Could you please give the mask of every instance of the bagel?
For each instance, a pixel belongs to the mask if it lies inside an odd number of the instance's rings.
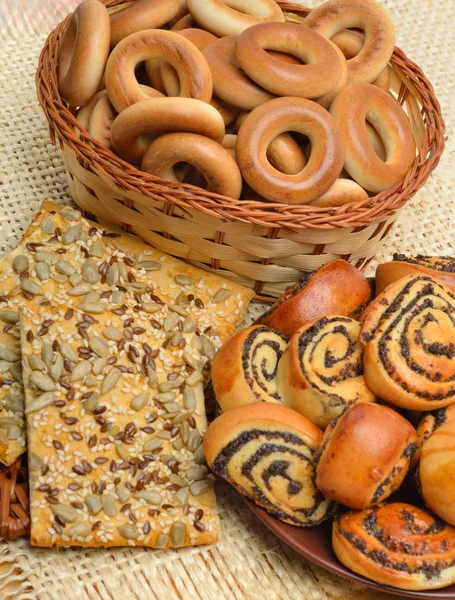
[[[323,194],[310,203],[311,206],[326,207],[338,207],[353,202],[357,202],[368,199],[368,194],[360,185],[350,179],[338,178],[332,186]]]
[[[366,37],[359,32],[345,29],[341,31],[334,36],[333,36],[331,41],[338,46],[347,60],[354,58],[362,50]],[[386,66],[377,79],[372,82],[373,85],[376,85],[388,92],[390,88],[390,75],[388,66]]]
[[[159,28],[172,19],[177,15],[179,4],[178,0],[138,0],[123,4],[113,8],[110,12],[110,40],[111,48],[130,34],[147,29],[152,29]]]
[[[182,17],[176,22],[172,25],[171,30],[176,32],[181,31],[187,28],[192,28],[196,27],[197,23],[194,20],[190,14],[186,14],[186,15]]]
[[[179,162],[186,162],[195,167],[204,177],[207,182],[207,190],[219,194],[229,196],[233,198],[239,198],[242,190],[242,178],[237,164],[228,151],[212,139],[192,133],[172,133],[161,136],[152,142],[143,157],[141,169],[156,176],[173,181],[179,181],[172,168]]]
[[[292,204],[306,204],[319,197],[330,188],[339,175],[343,166],[344,156],[343,138],[330,113],[310,100],[294,97],[274,99],[254,109],[245,120],[238,132],[237,160],[245,181],[260,195],[269,201]],[[267,150],[271,141],[281,134],[289,131],[296,131],[307,136],[311,143],[311,152],[308,163],[299,173],[292,175],[281,173],[274,168],[267,159]]]
[[[230,104],[250,111],[266,101],[271,100],[274,96],[256,84],[239,69],[239,65],[235,57],[235,52],[236,38],[233,36],[227,36],[219,39],[204,49],[203,54],[208,63],[213,79],[213,90],[217,97]]]
[[[270,142],[267,151],[267,158],[273,167],[282,173],[291,174],[295,174],[301,171],[307,164],[307,158],[303,150],[290,134],[284,133],[279,135]],[[249,113],[244,112],[236,119],[236,127],[237,133],[247,117]]]
[[[134,163],[140,162],[150,142],[141,136],[148,134],[157,134],[173,132],[182,132],[197,133],[213,139],[221,144],[224,137],[225,129],[223,119],[216,109],[206,103],[199,100],[187,98],[153,98],[133,104],[119,114],[113,123],[111,131],[111,140],[116,151],[127,160]]]
[[[75,10],[69,22],[64,35],[59,56],[57,75],[59,92],[64,101],[73,106],[84,106],[97,91],[102,79],[109,53],[110,28],[109,15],[105,6],[97,0],[84,0]]]
[[[114,107],[119,113],[129,106],[139,101],[146,99],[147,95],[141,90],[134,74],[134,69],[141,61],[146,61],[146,70],[149,61],[159,59],[169,62],[176,70],[179,76],[180,84],[180,96],[209,102],[212,95],[212,78],[208,64],[198,49],[186,38],[174,32],[156,29],[142,31],[134,33],[120,41],[112,51],[107,62],[105,77],[107,91]]]
[[[345,142],[345,169],[353,179],[367,190],[377,193],[390,188],[403,178],[415,159],[416,149],[411,127],[408,118],[396,100],[386,92],[376,86],[364,83],[349,84],[340,92],[331,105],[330,112],[341,131]],[[370,142],[366,126],[367,119],[376,130],[381,132],[381,139],[386,149],[386,161],[381,160]]]
[[[334,48],[338,55],[340,60],[341,66],[341,75],[339,80],[333,90],[319,97],[314,99],[314,101],[321,105],[324,108],[328,110],[333,100],[340,91],[347,85],[348,81],[348,68],[347,61],[344,55],[338,46],[332,42],[330,42]]]
[[[339,54],[333,45],[316,32],[300,25],[289,23],[265,23],[251,27],[239,35],[235,44],[235,56],[242,70],[256,83],[272,93],[281,96],[297,96],[305,98],[315,98],[334,91],[342,75],[342,63]],[[296,56],[303,64],[290,64],[275,56],[270,55],[267,50],[275,51]]]
[[[176,97],[180,95],[180,84],[178,75],[176,71],[168,62],[160,61],[161,80],[168,96]],[[198,50],[203,51],[205,47],[217,40],[215,36],[210,33],[200,29],[192,28],[188,28],[178,32],[178,34],[183,36],[195,45]]]
[[[348,61],[349,83],[361,82],[370,83],[376,80],[387,66],[393,52],[395,43],[395,37],[393,24],[387,12],[374,0],[328,0],[312,11],[304,21],[304,25],[312,29],[328,39],[332,39],[340,31],[351,28],[362,28],[365,32],[365,40],[361,51]]]
[[[233,106],[226,102],[215,96],[212,96],[210,103],[221,115],[223,119],[226,126],[230,125],[235,121],[242,109],[238,108],[240,107]]]
[[[200,26],[220,37],[225,36],[238,35],[243,31],[253,25],[269,21],[284,22],[284,15],[278,4],[273,0],[254,0],[254,2],[245,2],[245,0],[187,0],[187,5],[190,13]]]
[[[95,139],[108,148],[112,150],[111,135],[112,122],[116,119],[117,114],[109,99],[106,91],[104,90],[93,107],[90,116],[87,129],[89,134]]]
[[[224,137],[222,144],[222,147],[225,148],[233,159],[236,160],[236,149],[237,135],[233,134],[226,134]]]

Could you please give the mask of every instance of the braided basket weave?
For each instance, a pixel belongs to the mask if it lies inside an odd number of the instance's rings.
[[[154,247],[254,289],[258,299],[279,295],[302,276],[301,272],[316,269],[340,255],[363,270],[374,256],[406,202],[421,188],[437,165],[444,148],[445,128],[439,104],[431,84],[420,68],[396,47],[389,66],[391,89],[409,117],[419,154],[404,179],[388,190],[366,200],[334,208],[286,205],[234,199],[214,194],[193,186],[166,181],[142,172],[124,161],[91,137],[78,123],[73,112],[60,97],[57,84],[57,62],[64,33],[69,20],[69,15],[49,36],[40,56],[36,79],[38,98],[49,123],[51,139],[59,142],[68,176],[69,188],[74,201],[87,213],[138,235]],[[301,23],[310,11],[300,5],[280,1],[288,22]],[[120,4],[123,0],[105,1],[107,7]]]

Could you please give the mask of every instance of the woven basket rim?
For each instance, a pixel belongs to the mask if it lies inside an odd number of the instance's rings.
[[[276,229],[326,229],[363,227],[392,213],[403,206],[425,183],[438,164],[444,149],[446,129],[440,106],[432,85],[418,65],[408,58],[402,50],[396,47],[390,61],[403,72],[419,95],[418,100],[425,119],[425,134],[413,164],[403,179],[391,188],[365,200],[334,208],[282,204],[248,200],[238,200],[212,193],[194,186],[164,180],[144,172],[126,162],[89,135],[76,120],[75,111],[67,106],[59,95],[56,71],[60,45],[71,13],[49,34],[40,55],[36,77],[37,95],[49,124],[51,140],[59,143],[61,148],[70,147],[84,166],[89,168],[117,188],[126,192],[137,192],[144,196],[176,206],[185,211],[194,210],[225,221],[235,221]],[[300,16],[306,16],[311,10],[293,2],[277,0],[283,11]],[[399,99],[404,100],[411,90],[402,83]],[[102,0],[107,7],[119,5],[124,0]]]

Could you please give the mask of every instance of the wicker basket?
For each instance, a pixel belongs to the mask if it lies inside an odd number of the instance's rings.
[[[210,193],[194,186],[165,181],[138,170],[109,151],[82,129],[58,92],[56,72],[60,46],[69,16],[49,36],[40,56],[36,79],[38,97],[49,123],[51,139],[60,143],[72,198],[86,213],[135,233],[156,248],[209,270],[216,271],[228,278],[254,289],[258,298],[277,296],[302,276],[302,272],[315,269],[339,256],[363,269],[374,256],[406,202],[421,188],[437,165],[444,148],[445,128],[438,100],[430,83],[420,68],[396,47],[389,66],[392,90],[408,114],[419,151],[414,163],[404,179],[392,188],[366,200],[335,208],[322,208],[306,206],[291,206],[230,198]],[[289,2],[279,2],[286,14],[287,21],[300,23],[310,10]],[[109,0],[107,6],[119,4],[124,0]]]

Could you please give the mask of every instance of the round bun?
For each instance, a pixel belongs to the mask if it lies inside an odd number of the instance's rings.
[[[346,261],[338,258],[314,272],[309,274],[283,294],[280,298],[261,318],[261,323],[278,330],[289,337],[305,324],[328,315],[342,315],[358,318],[370,299],[371,291],[369,284],[360,271]]]
[[[428,439],[426,439],[422,445],[419,472],[420,486],[421,492],[427,506],[446,522],[455,525],[455,448],[454,444],[455,436],[455,416],[452,411],[451,417],[443,424],[435,429]]]
[[[416,448],[417,439],[415,430],[408,421],[389,408],[375,404],[358,403],[346,411],[327,428],[321,447],[321,454],[317,469],[317,487],[327,496],[351,508],[363,509],[382,502],[401,486],[408,470],[411,458]]]
[[[277,388],[284,403],[298,412],[323,429],[347,407],[357,402],[373,402],[375,397],[365,384],[362,361],[363,347],[357,340],[361,326],[359,322],[344,316],[329,316],[307,324],[294,333],[278,365],[277,380]]]
[[[321,494],[315,486],[315,471],[317,451],[323,433],[306,419],[291,409],[273,403],[256,403],[238,407],[223,414],[212,422],[204,436],[204,451],[208,464],[214,472],[225,479],[241,493],[284,522],[299,526],[316,525],[333,514],[335,505]]]
[[[391,262],[381,264],[377,267],[375,280],[376,284],[376,294],[378,295],[384,291],[388,286],[402,278],[411,275],[424,275],[431,276],[434,280],[450,289],[455,293],[455,259],[451,257],[438,257],[419,255],[412,257],[408,257],[401,254],[395,254]]]
[[[216,398],[221,410],[225,412],[238,406],[255,402],[282,402],[277,390],[276,377],[278,363],[287,345],[288,340],[284,335],[268,327],[261,325],[254,325],[239,332],[224,344],[216,354],[212,362],[211,372],[213,386]]]
[[[374,507],[363,511],[348,512],[336,518],[333,525],[332,536],[333,549],[340,562],[351,570],[380,584],[394,587],[405,590],[423,590],[438,589],[455,583],[455,528],[444,523],[425,510],[403,503],[393,503],[378,507]]]
[[[455,313],[455,297],[452,292],[428,276],[406,276],[390,286],[370,304],[365,314],[359,341],[366,345],[364,356],[364,376],[368,386],[375,394],[391,404],[410,410],[433,410],[455,403],[455,391],[453,383],[453,374],[455,370],[455,355],[453,348]]]

